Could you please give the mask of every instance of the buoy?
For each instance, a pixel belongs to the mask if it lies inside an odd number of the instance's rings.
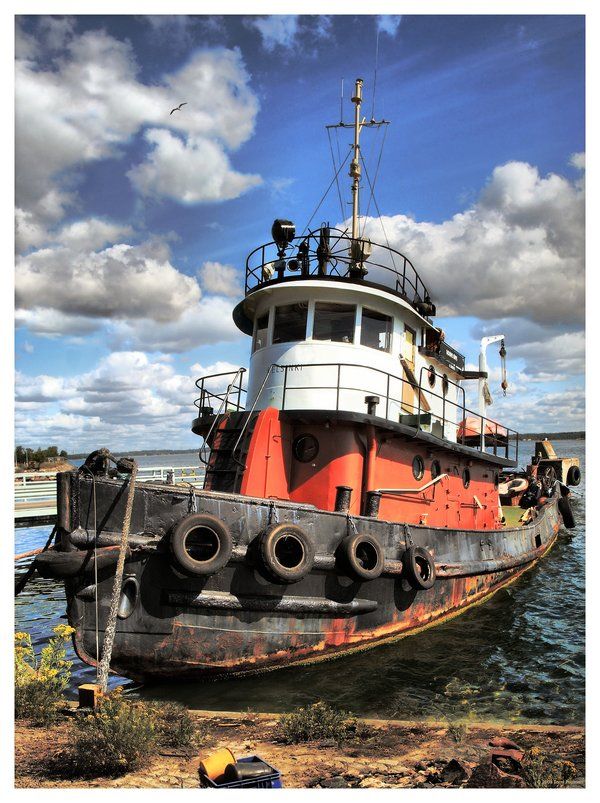
[[[200,762],[199,767],[199,773],[214,781],[223,776],[228,765],[235,764],[236,759],[230,749],[224,747],[211,754]]]

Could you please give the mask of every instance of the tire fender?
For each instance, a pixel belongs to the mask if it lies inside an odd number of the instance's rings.
[[[171,536],[171,548],[177,564],[189,574],[204,576],[214,574],[223,568],[228,562],[231,556],[233,545],[233,541],[229,529],[223,521],[212,515],[200,513],[193,513],[180,520],[173,530]]]
[[[563,520],[563,522],[566,528],[570,529],[574,528],[576,524],[568,496],[561,496],[558,501],[558,507]]]
[[[307,575],[311,570],[314,562],[315,548],[312,538],[297,525],[288,523],[278,523],[268,527],[258,538],[258,557],[268,576],[276,582],[283,583],[292,583],[297,582]]]
[[[566,484],[572,486],[578,486],[581,481],[581,471],[579,466],[573,465],[568,469],[566,480]]]
[[[424,548],[413,545],[406,550],[402,557],[403,569],[403,573],[414,588],[418,590],[425,590],[429,589],[434,585],[436,577],[435,563],[430,552]]]
[[[383,549],[379,541],[374,536],[355,533],[344,538],[338,547],[340,560],[344,568],[359,580],[368,581],[377,579],[383,571],[385,558]]]

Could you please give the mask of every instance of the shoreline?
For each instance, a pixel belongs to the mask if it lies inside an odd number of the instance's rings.
[[[490,741],[514,742],[522,752],[537,747],[543,756],[572,762],[577,771],[568,786],[578,788],[585,786],[585,729],[583,725],[555,725],[461,720],[467,730],[461,738],[453,738],[451,723],[432,720],[389,720],[360,718],[361,734],[340,744],[332,740],[288,745],[276,740],[275,731],[280,714],[190,710],[193,719],[206,733],[202,746],[190,756],[176,751],[158,751],[151,756],[148,766],[115,778],[70,779],[45,769],[60,764],[60,754],[67,744],[69,723],[76,705],[69,705],[56,726],[35,727],[22,720],[15,723],[15,787],[23,788],[198,788],[198,760],[220,747],[229,747],[236,756],[257,755],[279,770],[285,788],[391,788],[524,787],[516,762],[506,757],[490,757],[500,749],[490,745]]]

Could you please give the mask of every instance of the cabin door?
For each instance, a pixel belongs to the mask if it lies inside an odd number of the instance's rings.
[[[404,335],[401,359],[404,369],[403,374],[402,399],[402,412],[408,414],[413,414],[417,412],[416,392],[411,382],[415,371],[415,358],[416,332],[405,324],[404,331]]]

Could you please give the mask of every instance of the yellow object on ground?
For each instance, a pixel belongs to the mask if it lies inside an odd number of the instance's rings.
[[[211,754],[199,763],[199,772],[205,775],[209,778],[214,781],[224,774],[225,769],[227,765],[235,763],[235,758],[232,752],[227,748],[222,748]]]

